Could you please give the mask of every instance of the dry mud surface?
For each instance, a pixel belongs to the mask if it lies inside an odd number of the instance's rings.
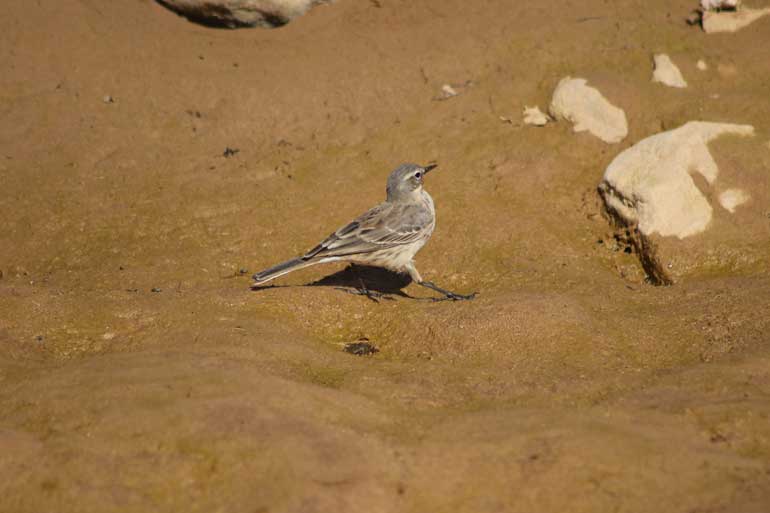
[[[697,1],[484,1],[338,0],[276,30],[225,31],[196,26],[148,0],[7,1],[0,18],[0,510],[4,512],[162,511],[209,512],[766,512],[770,510],[770,276],[767,264],[770,218],[750,220],[765,233],[744,265],[733,259],[668,288],[645,284],[636,257],[616,242],[595,189],[612,157],[638,140],[693,119],[753,124],[758,132],[751,151],[729,139],[715,143],[715,158],[770,171],[770,21],[764,20],[732,35],[708,35],[682,22]],[[250,292],[248,274],[303,251],[384,196],[385,176],[401,161],[440,162],[426,182],[439,210],[437,230],[417,259],[423,276],[458,292],[481,292],[474,302],[427,302],[428,292],[413,285],[378,303],[334,289],[353,280],[343,265],[310,268],[279,279],[274,287]],[[536,129],[520,123],[524,104],[546,107],[554,86],[565,75],[584,76],[627,112],[631,133],[621,144],[607,145],[563,122]],[[652,54],[670,53],[691,85],[684,91],[651,83]],[[380,352],[360,357],[343,351],[345,344],[366,340]],[[442,84],[456,84],[461,95],[439,102]],[[380,289],[399,290],[398,279],[377,277]],[[695,71],[699,58],[709,61],[710,72]],[[716,219],[727,230],[739,217]]]

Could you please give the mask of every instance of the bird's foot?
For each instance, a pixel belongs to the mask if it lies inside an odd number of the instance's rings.
[[[474,291],[472,294],[466,295],[458,294],[444,289],[437,286],[431,282],[423,281],[418,284],[440,293],[445,297],[439,298],[433,298],[434,302],[450,300],[453,301],[467,300],[471,300],[475,298],[478,293]]]
[[[445,297],[439,298],[433,298],[434,302],[446,301],[447,300],[456,301],[467,300],[471,300],[475,299],[475,298],[478,293],[474,292],[468,295],[464,295],[447,291],[444,296]]]

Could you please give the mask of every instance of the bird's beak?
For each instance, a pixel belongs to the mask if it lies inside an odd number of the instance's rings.
[[[429,164],[423,167],[424,171],[424,174],[426,174],[439,165],[437,164]]]

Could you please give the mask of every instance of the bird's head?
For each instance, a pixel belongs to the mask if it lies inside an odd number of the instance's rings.
[[[407,201],[415,197],[421,191],[425,175],[433,169],[437,167],[437,164],[431,164],[424,166],[411,163],[400,164],[390,175],[387,184],[387,198],[389,202],[400,201]]]

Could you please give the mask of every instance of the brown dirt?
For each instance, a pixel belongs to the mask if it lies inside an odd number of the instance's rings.
[[[605,167],[617,152],[650,134],[694,118],[754,124],[751,177],[758,191],[770,166],[770,102],[770,21],[763,20],[736,34],[707,36],[681,22],[696,1],[557,2],[344,0],[320,8],[280,29],[225,31],[195,26],[148,0],[64,0],[42,4],[11,0],[0,19],[0,341],[0,510],[9,512],[68,511],[281,511],[767,512],[770,508],[770,273],[766,265],[770,219],[717,220],[720,230],[742,223],[753,227],[754,238],[735,236],[747,251],[669,288],[645,285],[636,257],[614,241],[595,190]],[[301,286],[338,273],[344,266],[315,267],[284,277],[277,287],[251,292],[247,274],[312,247],[323,235],[383,198],[385,176],[401,161],[440,162],[427,185],[438,207],[438,228],[417,260],[423,275],[458,292],[481,291],[475,302],[435,303],[399,297],[377,303],[324,286]],[[553,87],[566,74],[587,76],[629,113],[630,137],[611,147],[562,123],[535,130],[519,123],[524,104],[546,106]],[[652,52],[667,51],[679,63],[692,87],[682,92],[650,83]],[[718,142],[719,163],[746,164],[745,145]],[[459,97],[435,102],[442,84],[472,82]],[[343,347],[364,338],[380,351],[368,356],[351,355]],[[703,236],[702,242],[730,245],[730,237]],[[711,63],[711,72],[695,72],[699,57]],[[425,298],[426,292],[410,284],[403,292]]]

